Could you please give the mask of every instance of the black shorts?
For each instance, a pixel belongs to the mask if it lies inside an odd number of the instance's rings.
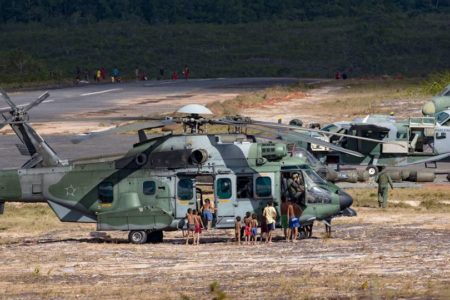
[[[275,224],[274,222],[272,223],[267,224],[267,231],[269,232],[275,230]]]

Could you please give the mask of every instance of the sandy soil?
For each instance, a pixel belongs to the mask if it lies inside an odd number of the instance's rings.
[[[323,225],[316,228],[313,238],[290,244],[280,240],[270,245],[262,244],[237,246],[232,241],[233,232],[220,230],[204,234],[201,246],[185,245],[180,232],[167,233],[165,242],[161,244],[132,245],[127,243],[124,234],[112,232],[112,238],[95,238],[88,234],[95,228],[91,225],[73,225],[65,224],[46,233],[32,235],[8,230],[0,233],[1,255],[0,282],[1,298],[20,298],[25,299],[48,298],[164,298],[179,299],[185,296],[195,299],[211,299],[221,291],[231,298],[265,299],[322,298],[378,298],[448,298],[450,294],[450,219],[447,214],[415,212],[411,210],[380,211],[379,209],[358,209],[359,217],[336,219],[333,238],[322,237]],[[211,294],[209,286],[216,281],[221,287]],[[277,235],[281,239],[282,232],[278,228]]]

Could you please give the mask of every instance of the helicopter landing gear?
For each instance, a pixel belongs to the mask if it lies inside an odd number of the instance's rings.
[[[302,227],[299,229],[298,238],[300,239],[304,239],[311,238],[312,236],[312,234],[313,224],[309,225],[307,225]]]
[[[366,170],[371,178],[372,177],[373,177],[377,175],[379,171],[378,167],[377,167],[373,165],[369,165],[366,169]]]
[[[147,235],[148,235],[147,239],[147,243],[151,243],[155,244],[158,243],[162,243],[163,241],[163,231],[159,230],[155,230],[157,231],[147,231]]]
[[[312,236],[313,224],[306,226],[307,238],[311,238]]]
[[[327,238],[331,238],[332,227],[331,226],[331,219],[329,220],[323,220],[323,222],[325,226],[325,233]]]
[[[148,235],[147,232],[143,230],[140,231],[136,230],[132,230],[134,231],[130,231],[128,237],[130,243],[137,244],[144,244],[147,240]]]

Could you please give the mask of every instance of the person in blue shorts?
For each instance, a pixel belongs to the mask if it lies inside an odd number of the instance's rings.
[[[289,223],[289,227],[288,234],[292,242],[296,242],[298,235],[298,229],[300,226],[299,218],[295,215],[293,203],[290,201],[288,201],[288,207],[287,212]]]
[[[258,225],[257,216],[254,212],[252,215],[252,219],[250,225],[251,223],[251,235],[250,239],[251,239],[253,245],[256,244],[258,229]]]
[[[206,199],[204,204],[202,208],[202,216],[207,225],[205,229],[210,230],[212,225],[213,217],[212,209],[210,201],[210,199]]]

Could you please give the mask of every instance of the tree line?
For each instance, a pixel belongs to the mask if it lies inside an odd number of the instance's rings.
[[[450,12],[450,0],[342,0],[338,1],[324,0],[310,0],[306,1],[298,0],[0,0],[0,23],[22,23],[37,22],[47,24],[70,23],[75,24],[114,20],[133,20],[146,22],[150,24],[210,23],[217,24],[233,24],[277,20],[292,20],[309,21],[321,18],[356,17],[360,15],[376,13],[394,14],[399,13],[415,15],[426,12]]]

